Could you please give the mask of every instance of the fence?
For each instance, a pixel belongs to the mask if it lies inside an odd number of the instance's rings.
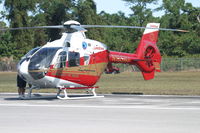
[[[162,61],[161,66],[161,70],[164,71],[200,71],[200,58],[163,58]],[[8,64],[4,62],[0,62],[0,71],[17,71],[16,69],[17,61],[13,62],[10,62],[12,63]],[[138,71],[138,70],[135,66],[131,66],[126,64],[113,64],[118,67],[119,67],[121,72],[128,71]]]
[[[162,61],[161,66],[161,70],[166,72],[179,71],[200,71],[200,58],[163,58]],[[121,72],[128,71],[139,71],[137,67],[128,65],[126,64],[115,64],[117,65],[113,64],[118,67],[119,67]]]
[[[200,69],[200,58],[163,58],[161,66],[162,71],[199,71]]]
[[[4,62],[0,62],[0,71],[17,71],[16,66],[17,68],[17,62],[15,61],[16,62],[12,62],[8,64],[9,63]]]

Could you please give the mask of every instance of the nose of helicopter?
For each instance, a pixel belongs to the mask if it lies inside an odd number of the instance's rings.
[[[27,81],[30,77],[28,71],[28,67],[29,61],[25,60],[23,61],[18,64],[18,71],[19,75],[20,75]]]

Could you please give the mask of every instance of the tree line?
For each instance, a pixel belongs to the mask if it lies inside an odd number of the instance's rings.
[[[97,13],[96,3],[92,0],[29,0],[31,1],[23,0],[0,0],[3,5],[5,10],[0,11],[0,28],[6,28],[5,19],[9,21],[9,27],[25,27],[51,25],[60,25],[68,20],[76,20],[82,24],[99,25],[113,25],[146,26],[147,23],[152,22],[156,22],[161,23],[161,27],[166,28],[174,28],[187,30],[191,32],[185,33],[166,31],[161,31],[159,35],[158,45],[162,55],[165,56],[176,56],[180,57],[191,56],[196,56],[200,57],[200,7],[195,7],[190,3],[186,3],[185,0],[162,0],[162,4],[157,9],[150,9],[150,4],[157,4],[159,0],[124,0],[130,8],[132,12],[128,17],[122,12],[111,14],[107,13],[104,11]],[[13,55],[15,59],[18,59],[31,49],[35,47],[44,45],[47,41],[52,40],[59,39],[61,35],[61,31],[58,29],[39,29],[35,30],[26,30],[8,31],[0,32],[0,56],[3,57],[7,56],[8,57]],[[100,41],[106,44],[110,50],[114,50],[124,52],[134,52],[142,36],[143,30],[139,29],[130,29],[98,28],[90,28],[86,34],[88,38]],[[153,16],[153,11],[161,11],[165,13],[160,17]]]

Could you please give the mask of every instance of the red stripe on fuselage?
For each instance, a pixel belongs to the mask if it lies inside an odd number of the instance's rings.
[[[74,71],[69,69],[73,69],[76,67],[67,67],[63,69],[56,69],[51,67],[51,68],[46,75],[47,76],[53,77],[69,81],[80,84],[86,86],[92,86],[98,81],[100,77],[107,65],[108,61],[108,51],[106,50],[101,52],[100,52],[90,55],[90,60],[88,65],[86,65],[84,65],[84,57],[81,57],[80,61],[80,66],[76,66],[77,68],[81,68],[79,69],[81,70]],[[100,70],[96,70],[99,69],[98,65],[102,66],[101,63],[104,63],[105,68],[101,68]],[[87,70],[83,70],[80,69],[82,68],[85,69],[84,66],[86,66]],[[90,68],[90,67],[93,63],[93,67]]]

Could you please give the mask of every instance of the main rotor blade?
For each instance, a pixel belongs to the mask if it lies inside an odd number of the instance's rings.
[[[73,25],[69,25],[69,27],[67,27],[64,25],[65,26],[61,25],[56,25],[54,26],[43,26],[27,27],[11,28],[0,28],[0,31],[15,30],[33,29],[55,29],[70,28],[76,29],[78,31],[87,31],[83,28],[122,28],[137,29],[155,29],[167,31],[171,31],[184,32],[189,32],[189,31],[177,29],[173,29],[161,28],[155,28],[147,27],[131,26],[122,26],[106,25],[79,25],[81,26]]]
[[[55,26],[40,26],[30,27],[26,27],[12,28],[0,28],[0,31],[15,30],[19,30],[30,29],[60,29],[64,28],[63,25],[57,25]]]
[[[143,27],[135,26],[121,26],[107,25],[81,25],[81,27],[86,28],[122,28],[137,29],[155,29],[167,31],[171,31],[186,32],[190,32],[186,30],[174,29],[160,28]]]

